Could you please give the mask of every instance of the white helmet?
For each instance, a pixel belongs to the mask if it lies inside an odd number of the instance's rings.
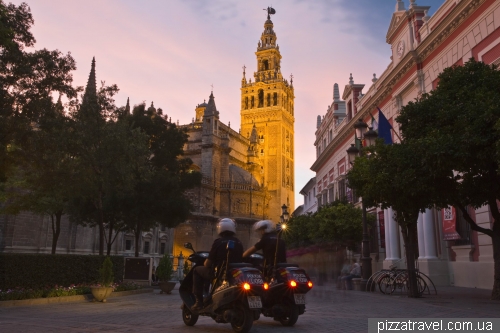
[[[236,233],[236,226],[234,220],[229,218],[223,218],[218,222],[217,227],[217,232],[219,235],[224,232],[226,231],[230,231],[231,232]]]
[[[273,222],[269,220],[263,220],[256,222],[253,226],[253,230],[255,231],[260,230],[264,230],[265,233],[269,233],[275,230]]]

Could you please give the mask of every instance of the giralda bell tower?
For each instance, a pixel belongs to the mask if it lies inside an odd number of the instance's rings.
[[[268,199],[267,215],[275,222],[279,222],[281,213],[281,206],[286,203],[290,215],[293,211],[294,207],[294,99],[293,76],[290,74],[290,81],[284,79],[281,70],[281,56],[277,42],[277,38],[270,15],[277,13],[270,6],[267,10],[267,19],[264,25],[264,30],[258,43],[256,54],[257,70],[254,74],[254,79],[246,79],[245,66],[241,85],[241,134],[249,138],[255,130],[258,136],[257,145],[254,149],[260,170],[251,169],[253,173],[260,173],[258,178],[263,180],[263,186],[267,187]],[[257,163],[248,162],[253,166]]]

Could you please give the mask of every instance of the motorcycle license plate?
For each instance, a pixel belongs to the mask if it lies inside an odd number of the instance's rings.
[[[295,304],[306,304],[305,294],[294,294],[295,302]]]
[[[262,308],[262,304],[260,296],[247,296],[248,300],[249,308],[252,309]]]

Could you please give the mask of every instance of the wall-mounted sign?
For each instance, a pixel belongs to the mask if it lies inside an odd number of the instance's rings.
[[[449,241],[447,240],[452,240],[461,239],[461,236],[457,233],[456,228],[456,210],[453,206],[448,206],[442,210],[443,222],[443,239]]]

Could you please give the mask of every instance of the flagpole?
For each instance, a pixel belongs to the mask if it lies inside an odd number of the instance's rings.
[[[402,139],[401,138],[398,134],[394,129],[394,127],[393,129],[391,125],[391,128],[393,132],[397,137],[399,139],[400,143],[402,143]]]

